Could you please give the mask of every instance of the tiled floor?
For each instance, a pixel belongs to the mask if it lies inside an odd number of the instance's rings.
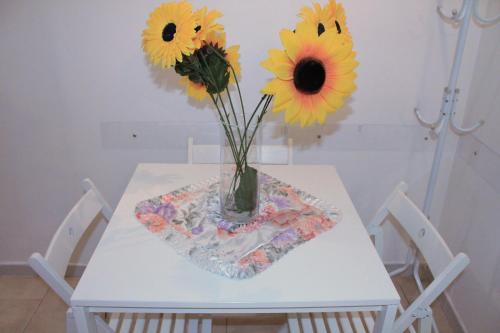
[[[35,333],[65,333],[65,312],[67,307],[63,301],[59,299],[57,295],[52,292],[45,283],[38,278],[13,276],[0,276],[0,333],[20,333],[24,332]],[[260,315],[252,317],[233,317],[214,319],[213,333],[284,333],[288,332],[285,315]],[[398,277],[394,281],[402,297],[403,306],[414,300],[417,295],[416,287],[411,279],[404,277]],[[439,301],[434,304],[433,310],[441,333],[451,333],[456,325],[447,318]],[[70,285],[76,285],[77,279],[69,278]]]

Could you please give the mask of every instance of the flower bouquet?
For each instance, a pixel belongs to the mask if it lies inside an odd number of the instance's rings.
[[[180,77],[180,84],[184,86],[189,96],[198,100],[209,99],[214,105],[225,137],[224,150],[225,154],[223,164],[232,166],[224,169],[221,181],[221,210],[224,216],[238,223],[244,223],[258,211],[258,175],[255,165],[255,143],[258,129],[270,107],[273,112],[284,112],[284,121],[288,124],[298,124],[302,127],[316,123],[324,124],[328,114],[341,108],[346,98],[354,92],[356,75],[354,71],[357,66],[351,35],[347,27],[344,7],[332,0],[323,6],[315,2],[312,7],[305,7],[299,12],[300,21],[294,29],[283,29],[280,34],[283,49],[270,49],[268,58],[261,63],[263,67],[273,73],[274,77],[261,89],[263,96],[249,112],[245,108],[244,98],[238,82],[241,72],[239,61],[239,45],[227,46],[224,28],[217,20],[223,15],[219,12],[205,8],[194,11],[191,4],[186,1],[163,3],[150,14],[141,44],[151,63],[166,69],[173,68]]]

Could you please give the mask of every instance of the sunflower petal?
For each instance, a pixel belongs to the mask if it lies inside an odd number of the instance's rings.
[[[301,112],[300,107],[301,106],[295,103],[290,103],[290,107],[286,110],[284,119],[285,123],[289,124],[293,124],[297,122],[299,119],[300,114]]]
[[[322,94],[322,98],[323,98],[330,108],[329,107],[329,112],[333,112],[342,107],[343,103],[343,95],[333,92],[331,92],[327,94]]]
[[[353,72],[354,70],[358,65],[359,63],[354,59],[352,58],[339,63],[335,66],[335,71],[334,76],[341,76],[346,75]]]
[[[293,62],[295,62],[300,46],[300,44],[296,37],[296,35],[291,31],[286,29],[282,29],[280,33],[280,38],[282,43],[285,48],[286,53]]]
[[[239,50],[240,46],[238,45],[234,45],[226,49],[226,59],[234,70],[234,74],[231,69],[231,68],[228,67],[228,71],[230,76],[229,81],[233,85],[236,81],[234,75],[235,74],[239,77],[241,74],[241,67],[239,63]]]
[[[294,65],[290,59],[284,51],[273,49],[269,50],[269,58],[261,63],[263,67],[274,73],[277,77],[283,80],[291,80],[293,77],[293,73]]]
[[[333,87],[333,91],[334,90],[341,93],[345,95],[349,95],[353,93],[356,89],[356,86],[354,82],[356,75],[354,72],[347,75],[337,78],[335,83]]]
[[[309,22],[302,22],[297,25],[296,29],[295,34],[297,37],[297,39],[301,39],[301,40],[310,42],[312,40],[317,40],[318,38],[318,30],[317,25]]]
[[[264,94],[271,95],[275,95],[279,89],[279,84],[281,80],[277,79],[274,79],[270,81],[261,89],[261,92]]]

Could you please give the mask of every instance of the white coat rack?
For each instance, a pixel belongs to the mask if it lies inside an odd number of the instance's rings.
[[[438,136],[438,140],[424,202],[423,211],[425,215],[429,216],[435,188],[443,153],[448,127],[458,135],[465,135],[473,132],[483,125],[485,121],[481,120],[471,127],[467,128],[463,128],[456,124],[455,117],[455,106],[459,92],[457,85],[467,34],[471,19],[475,19],[480,25],[492,25],[500,20],[500,15],[492,19],[486,19],[480,16],[478,9],[479,5],[479,0],[464,0],[460,11],[453,10],[451,16],[445,15],[439,5],[437,9],[438,14],[445,20],[453,22],[460,25],[457,44],[452,68],[447,87],[444,88],[441,108],[438,119],[434,122],[430,122],[423,119],[418,109],[415,109],[415,114],[420,123],[424,126],[431,129]]]
[[[461,11],[453,10],[450,16],[446,15],[440,6],[437,7],[437,11],[440,17],[447,21],[460,25],[453,63],[449,79],[448,84],[444,89],[441,107],[437,120],[433,122],[428,121],[423,118],[416,107],[414,111],[419,122],[424,126],[430,129],[437,135],[438,139],[426,192],[423,208],[424,214],[429,218],[435,188],[444,150],[447,133],[449,127],[456,135],[466,135],[475,131],[484,124],[483,120],[478,121],[475,125],[467,128],[463,128],[456,123],[455,117],[456,115],[455,108],[459,91],[457,84],[460,72],[461,64],[470,22],[473,19],[482,26],[492,25],[500,21],[500,15],[494,18],[489,19],[482,17],[479,13],[479,0],[463,0]],[[423,289],[419,274],[419,261],[416,259],[414,251],[410,250],[407,261],[403,267],[390,273],[392,277],[405,271],[413,264],[413,274],[421,293]],[[433,319],[433,328],[434,332],[439,332]]]

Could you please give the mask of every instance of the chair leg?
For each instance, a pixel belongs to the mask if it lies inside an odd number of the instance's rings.
[[[314,333],[314,330],[310,315],[309,313],[300,313],[299,315],[303,333]]]
[[[161,314],[155,313],[153,314],[149,314],[148,316],[148,320],[147,333],[157,333],[160,321],[162,318]]]
[[[76,322],[72,312],[71,307],[66,313],[66,332],[69,333],[77,333],[77,331]]]
[[[185,317],[187,317],[183,314],[176,314],[173,333],[183,333],[185,328]]]
[[[290,313],[287,315],[288,319],[288,324],[290,333],[300,333],[300,328],[298,320],[298,315],[295,313]]]
[[[193,318],[189,318],[188,321],[187,329],[187,333],[198,333],[198,327],[199,321],[198,317],[194,316],[191,317]]]
[[[432,316],[426,316],[428,317],[422,318],[417,320],[417,333],[431,333],[432,329]]]
[[[175,321],[175,320],[172,314],[166,313],[164,314],[163,315],[161,321],[160,333],[167,333],[171,332],[171,329],[172,325]]]
[[[210,318],[204,318],[202,319],[201,328],[201,333],[211,333],[212,331],[212,319]]]
[[[312,313],[312,317],[314,322],[315,330],[316,333],[327,333],[327,330],[325,324],[324,318],[322,313]]]

